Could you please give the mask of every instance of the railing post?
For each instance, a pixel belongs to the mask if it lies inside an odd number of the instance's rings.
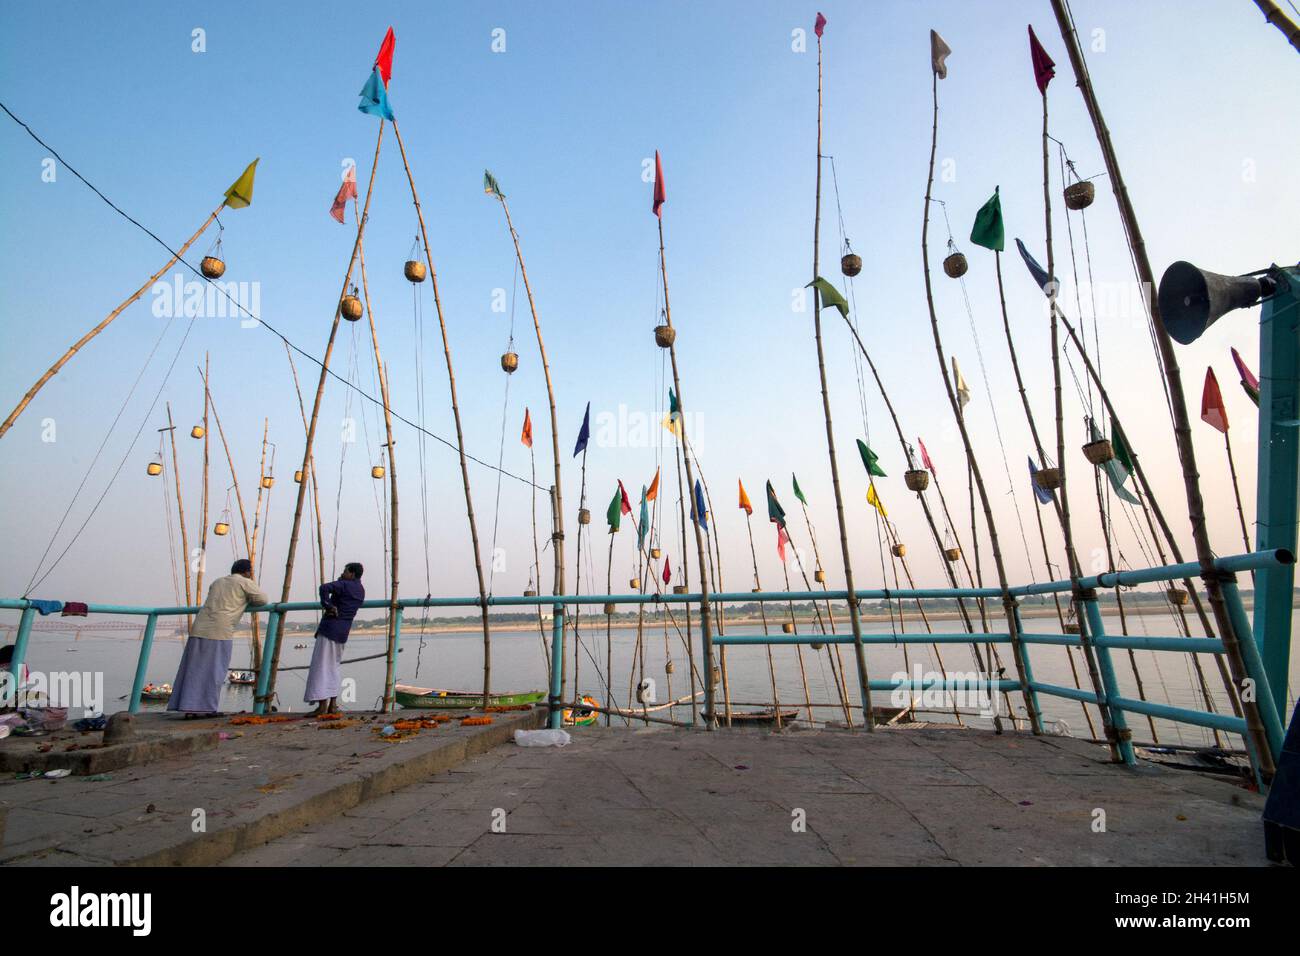
[[[1136,759],[1124,712],[1114,703],[1121,697],[1109,649],[1096,643],[1096,639],[1106,636],[1100,611],[1097,603],[1095,591],[1086,592],[1082,600],[1087,620],[1087,625],[1101,674],[1105,698],[1105,705],[1110,715],[1110,724],[1118,738],[1118,748],[1125,765],[1136,766]]]
[[[258,676],[254,701],[254,714],[263,715],[267,712],[269,701],[265,700],[268,689],[272,662],[275,658],[275,649],[280,636],[281,612],[273,608],[268,614],[267,627],[260,670]]]
[[[383,702],[384,713],[390,713],[395,707],[394,695],[397,654],[399,653],[400,645],[401,628],[404,614],[404,607],[398,605],[394,617],[393,668],[391,669],[392,681],[386,680]]]
[[[35,611],[29,603],[21,612],[20,620],[15,643],[11,666],[12,684],[14,691],[14,707],[18,704],[17,692],[22,682],[22,669],[25,658]]]
[[[549,696],[549,707],[548,726],[552,729],[561,729],[563,717],[561,680],[564,656],[564,604],[556,603],[553,607],[552,644],[551,651],[551,676]]]
[[[128,708],[130,714],[135,714],[140,710],[141,697],[154,640],[158,615],[154,613],[148,616],[144,630]]]
[[[1221,581],[1220,586],[1237,639],[1247,674],[1255,683],[1255,702],[1260,714],[1275,764],[1280,759],[1284,734],[1265,666],[1243,605],[1236,581]],[[1240,694],[1244,688],[1238,688]]]

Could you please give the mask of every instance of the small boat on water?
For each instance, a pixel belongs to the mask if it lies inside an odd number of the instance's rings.
[[[576,708],[566,708],[563,712],[563,723],[567,726],[590,726],[596,722],[599,713],[594,708],[600,706],[592,696],[584,695],[581,702],[584,706],[580,706]]]
[[[778,712],[772,709],[756,711],[742,711],[732,710],[730,717],[731,726],[775,726]],[[780,723],[784,725],[794,722],[799,712],[795,709],[782,709],[779,713]],[[717,720],[720,725],[726,726],[728,719],[726,713],[717,715]],[[708,719],[708,715],[702,714],[703,718]]]
[[[168,701],[172,693],[172,686],[168,683],[157,685],[148,682],[141,691],[141,699],[152,701]]]
[[[428,709],[473,709],[483,705],[483,693],[467,691],[455,691],[417,687],[409,685],[397,684],[394,689],[398,705],[405,708]],[[545,691],[529,691],[527,692],[499,693],[489,695],[489,705],[499,707],[537,704],[545,698]]]
[[[250,686],[256,683],[257,676],[255,671],[247,670],[231,670],[228,674],[228,683],[232,685],[241,686]]]

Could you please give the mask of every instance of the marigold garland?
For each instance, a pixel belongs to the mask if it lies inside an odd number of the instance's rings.
[[[478,726],[491,724],[494,722],[492,717],[486,716],[480,717],[470,717],[462,718],[460,722],[460,726]]]

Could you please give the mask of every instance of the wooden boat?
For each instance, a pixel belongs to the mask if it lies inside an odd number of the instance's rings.
[[[255,684],[257,679],[257,675],[255,671],[249,670],[231,670],[228,674],[228,684],[238,686],[250,686]]]
[[[147,684],[141,691],[141,699],[152,701],[165,701],[169,700],[172,693],[172,688],[170,684],[155,685],[151,684]]]
[[[563,712],[563,723],[567,726],[589,726],[596,722],[598,714],[595,710],[590,710],[584,707],[566,708]],[[593,708],[600,706],[592,696],[584,695],[581,702]]]
[[[482,693],[424,688],[409,685],[397,684],[394,689],[397,703],[400,707],[422,709],[470,709],[481,707],[483,700]],[[499,693],[489,695],[490,706],[515,706],[537,704],[545,698],[545,691],[529,691],[527,692]]]
[[[756,711],[732,711],[730,718],[732,726],[774,726],[776,722],[777,712],[771,709]],[[788,725],[797,719],[798,711],[794,709],[782,709],[779,714],[782,725]],[[726,713],[718,715],[717,720],[720,725],[725,726],[727,722]],[[707,715],[702,714],[703,719],[708,719]]]

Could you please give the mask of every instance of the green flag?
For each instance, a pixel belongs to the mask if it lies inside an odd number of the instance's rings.
[[[804,288],[815,287],[821,293],[821,308],[832,306],[836,307],[844,317],[848,318],[849,310],[847,302],[835,287],[828,281],[821,277],[817,277]]]
[[[622,494],[620,489],[616,489],[613,497],[607,511],[607,522],[609,526],[611,534],[617,532],[620,528],[622,509]]]
[[[1112,417],[1112,444],[1116,459],[1128,473],[1133,473],[1135,469],[1131,450],[1119,424]]]
[[[505,199],[504,193],[500,189],[499,185],[495,178],[489,171],[485,169],[484,174],[484,190],[486,194],[495,196],[501,199]]]
[[[641,491],[640,512],[640,518],[638,530],[638,552],[643,550],[645,538],[649,530],[650,520],[648,505],[647,490],[644,484]]]
[[[886,473],[880,468],[877,456],[861,439],[857,439],[857,445],[865,467],[869,475],[879,477],[887,477]]]
[[[252,162],[239,177],[225,192],[226,201],[225,205],[233,209],[246,207],[251,204],[253,193],[255,170],[260,157]]]
[[[994,251],[1003,251],[1005,247],[1005,236],[1000,201],[999,188],[995,186],[995,193],[980,209],[977,213],[970,237],[971,242]]]
[[[769,520],[777,525],[779,529],[784,529],[786,522],[785,511],[776,498],[775,492],[770,481],[766,482],[766,492]]]
[[[795,496],[800,500],[802,504],[807,505],[807,501],[800,487],[796,476],[792,473],[793,488]]]

